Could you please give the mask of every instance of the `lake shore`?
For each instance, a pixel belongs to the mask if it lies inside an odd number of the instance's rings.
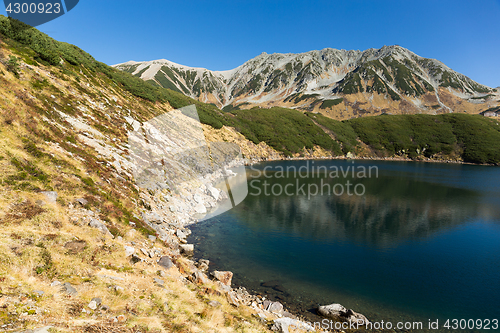
[[[274,158],[252,159],[245,163],[245,165],[251,165],[266,162],[291,161],[298,160],[296,161],[305,160],[347,160],[374,161],[388,161],[411,162],[420,162],[431,163],[452,164],[476,165],[489,166],[498,166],[493,164],[482,164],[466,162],[459,160],[435,159],[428,158],[424,158],[414,159],[406,157],[369,157],[359,156],[347,157],[344,155],[337,156],[311,157],[310,156],[302,157],[290,157]]]
[[[273,288],[261,288],[256,292],[254,288],[259,284],[258,280],[253,283],[240,282],[235,278],[236,286],[244,286],[252,293],[259,295],[264,295],[269,296],[270,299],[280,301],[287,309],[287,311],[305,321],[320,321],[324,318],[319,316],[314,312],[314,307],[304,307],[303,304],[295,304],[284,299],[272,298],[275,296],[280,296],[280,293],[274,292]],[[460,161],[438,160],[433,159],[417,160],[406,158],[395,157],[385,158],[374,158],[370,157],[366,158],[347,158],[344,156],[328,158],[326,157],[320,158],[302,157],[271,159],[265,159],[267,158],[240,161],[246,165],[251,165],[268,162],[292,161],[309,160],[341,160],[366,161],[411,162],[422,162],[448,164],[460,164],[479,165]],[[224,269],[225,266],[223,261],[214,261],[217,269]],[[333,298],[330,303],[337,301]],[[354,308],[355,312],[358,309]],[[267,289],[270,292],[266,292]]]

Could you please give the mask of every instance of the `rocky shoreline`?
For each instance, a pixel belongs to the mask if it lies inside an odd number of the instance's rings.
[[[342,155],[337,156],[317,156],[295,157],[267,158],[257,159],[253,159],[244,165],[251,165],[264,162],[279,161],[321,160],[350,160],[357,161],[355,160],[370,161],[388,161],[411,162],[439,163],[452,164],[477,165],[492,166],[492,164],[482,164],[466,162],[459,160],[438,159],[424,158],[414,159],[406,157],[376,157],[356,156],[354,155],[350,156]]]
[[[231,287],[233,273],[228,271],[209,271],[210,261],[206,259],[192,260],[194,245],[188,243],[188,238],[191,233],[190,226],[197,224],[200,211],[197,207],[201,204],[205,205],[209,208],[215,208],[220,201],[228,199],[213,187],[224,178],[220,171],[204,177],[201,181],[201,185],[193,187],[188,193],[193,197],[189,198],[184,191],[184,202],[181,202],[181,196],[166,196],[166,202],[175,202],[177,207],[182,207],[181,212],[190,212],[182,216],[182,224],[170,224],[165,229],[163,223],[154,223],[165,219],[160,216],[165,213],[164,207],[158,205],[159,211],[153,208],[151,212],[143,212],[142,217],[147,224],[157,231],[159,239],[170,245],[179,249],[179,254],[186,256],[191,266],[192,273],[185,278],[192,283],[203,285],[212,280],[216,282],[218,291],[215,293],[224,293],[229,303],[236,307],[243,305],[250,307],[255,311],[254,315],[264,323],[268,324],[271,329],[287,333],[291,327],[297,328],[301,331],[312,331],[316,329],[309,321],[323,318],[339,322],[355,322],[369,320],[364,316],[350,309],[346,309],[339,304],[324,305],[329,309],[336,309],[336,311],[321,311],[319,307],[316,318],[311,317],[307,318],[303,316],[304,310],[294,309],[292,305],[288,310],[280,301],[272,301],[260,293],[256,292],[250,292],[243,286]],[[240,159],[233,161],[225,167],[229,169],[243,165],[249,165],[269,161],[271,159]],[[167,213],[180,213],[177,208],[173,209],[171,205]],[[310,158],[292,158],[296,160],[304,160]],[[293,160],[283,158],[271,160]],[[159,200],[152,199],[152,205]]]
[[[311,331],[318,328],[313,326],[325,320],[337,323],[348,323],[369,320],[354,309],[347,309],[339,304],[335,303],[318,307],[317,314],[306,315],[309,310],[276,297],[272,292],[259,293],[233,283],[233,273],[215,265],[204,258],[193,259],[194,245],[189,243],[190,227],[198,221],[199,214],[217,206],[224,197],[213,185],[220,181],[226,172],[221,170],[174,189],[163,183],[150,184],[154,189],[141,188],[137,187],[140,199],[136,203],[138,210],[127,231],[119,236],[114,233],[113,224],[105,220],[103,213],[84,198],[71,199],[62,206],[68,218],[68,226],[77,230],[94,229],[100,236],[94,240],[100,244],[112,239],[118,257],[141,270],[145,269],[155,273],[150,276],[151,282],[155,288],[160,288],[172,281],[179,281],[202,297],[206,305],[213,310],[230,306],[240,313],[252,313],[254,318],[268,327],[281,332],[290,332],[292,328],[299,327],[294,332]],[[119,294],[124,293],[125,280],[130,282],[133,277],[119,270],[111,271],[106,268],[90,274],[88,279],[109,280],[113,292]],[[52,281],[45,293],[52,291],[62,295],[71,295],[76,291],[83,296],[88,285],[78,284],[78,280],[70,280]],[[84,296],[87,311],[93,314],[103,310],[110,304],[99,305],[99,297],[107,303],[106,294],[96,292],[90,296]],[[62,202],[55,191],[39,192],[41,200],[36,201],[36,205],[45,207]],[[91,243],[90,239],[83,240],[79,237],[64,242],[64,248],[70,253],[79,253],[83,247]],[[107,316],[111,323],[119,325],[124,324],[130,311],[122,314],[113,310]],[[262,162],[270,159],[238,159],[227,165],[228,168]],[[268,281],[270,289],[280,289]],[[332,329],[331,331],[338,332],[343,330]],[[146,231],[146,238],[141,234]],[[3,301],[10,302],[8,297]]]
[[[189,258],[193,256],[194,248],[193,244],[187,244],[187,239],[191,232],[189,227],[197,223],[200,213],[206,213],[200,206],[213,209],[223,200],[227,199],[222,193],[214,187],[223,177],[222,171],[211,174],[205,175],[198,184],[190,184],[176,194],[170,193],[166,195],[160,194],[160,198],[156,195],[147,194],[143,196],[143,200],[147,201],[151,210],[143,212],[141,217],[147,224],[157,232],[158,238],[170,246],[179,248],[179,253]],[[306,322],[309,318],[303,317],[298,309],[285,309],[282,303],[274,302],[255,292],[249,292],[243,285],[231,289],[232,272],[222,271],[209,271],[209,260],[203,259],[196,261],[189,259],[193,273],[185,277],[192,283],[203,285],[212,279],[217,283],[218,291],[225,294],[230,304],[236,307],[243,305],[251,307],[263,322],[270,323],[274,329],[287,332],[290,325],[296,325],[302,327],[306,332],[315,328]],[[301,160],[317,159],[326,160],[401,161],[441,163],[471,164],[461,161],[426,159],[418,160],[400,157],[388,157],[384,158],[348,156],[330,157],[294,157],[286,158],[281,156],[280,158],[259,158],[234,160],[225,167],[229,169],[243,165],[253,165],[258,163],[274,161]],[[346,309],[341,305],[336,303],[320,307],[317,311],[318,316],[341,322],[349,322],[357,320],[369,320],[364,316],[350,309]]]

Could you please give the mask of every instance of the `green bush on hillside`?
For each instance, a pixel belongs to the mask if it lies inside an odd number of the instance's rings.
[[[361,141],[368,145],[382,155],[388,156],[405,154],[411,157],[415,157],[422,152],[426,157],[430,157],[438,153],[450,154],[453,149],[454,145],[457,141],[452,131],[451,125],[442,119],[435,116],[425,115],[400,115],[398,116],[383,116],[354,119],[347,121],[358,135]]]
[[[496,164],[500,163],[500,126],[496,120],[491,119],[478,115],[452,114],[447,117],[448,122],[453,126],[453,131],[463,148],[463,158],[465,162],[476,163],[483,163]]]
[[[334,141],[322,130],[311,121],[306,115],[299,111],[288,109],[275,107],[270,109],[264,109],[256,108],[249,110],[241,110],[233,111],[232,114],[235,118],[230,123],[247,138],[257,144],[262,141],[266,142],[270,146],[284,153],[289,156],[301,152],[304,148],[311,149],[316,145],[328,150],[336,151],[340,151],[340,147],[338,143]]]
[[[343,102],[343,98],[337,98],[339,99],[328,100],[324,100],[320,106],[320,109],[325,109],[330,108]]]
[[[336,140],[341,146],[341,152],[338,152],[338,154],[346,154],[349,152],[355,152],[355,149],[359,144],[357,140],[358,135],[353,129],[350,125],[345,122],[335,120],[324,116],[320,114],[307,113],[307,116],[319,125],[324,127],[328,130],[332,132]]]

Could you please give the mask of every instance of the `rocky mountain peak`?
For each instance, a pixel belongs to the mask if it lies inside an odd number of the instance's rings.
[[[251,108],[255,106],[266,107],[283,106],[308,111],[320,112],[332,118],[342,119],[363,115],[387,113],[427,113],[460,112],[477,113],[481,110],[496,104],[500,98],[491,88],[482,85],[451,69],[438,60],[424,58],[399,45],[388,45],[378,49],[372,48],[364,51],[327,48],[303,53],[263,53],[232,70],[224,71],[211,71],[207,69],[183,66],[164,60],[138,63],[132,62],[115,65],[116,68],[129,72],[155,85],[172,89],[204,102],[211,103],[226,110]]]

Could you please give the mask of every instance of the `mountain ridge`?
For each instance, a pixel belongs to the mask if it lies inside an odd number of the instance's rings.
[[[262,53],[234,69],[223,71],[212,71],[204,68],[184,66],[165,59],[142,62],[131,61],[113,66],[143,79],[153,84],[174,90],[207,103],[211,103],[220,108],[237,109],[244,109],[256,106],[265,107],[280,106],[293,108],[305,111],[316,111],[333,118],[349,118],[361,114],[402,113],[400,109],[409,113],[442,113],[455,111],[473,113],[478,113],[487,108],[497,105],[500,99],[497,90],[478,83],[448,67],[439,60],[420,57],[413,52],[397,45],[372,48],[364,51],[327,48],[300,53]],[[324,101],[331,101],[343,98],[338,107],[324,106]],[[368,104],[361,108],[359,103]]]
[[[363,51],[359,50],[353,50],[339,49],[327,47],[322,49],[306,51],[307,52],[295,53],[291,52],[285,53],[275,52],[271,53],[263,52],[256,56],[250,59],[241,65],[231,69],[225,70],[212,70],[205,67],[189,66],[177,63],[164,58],[160,59],[153,60],[147,61],[139,61],[131,60],[113,65],[110,66],[117,67],[123,65],[134,65],[148,63],[168,63],[181,68],[192,69],[197,69],[206,70],[215,73],[222,73],[231,72],[236,70],[241,67],[246,63],[250,62],[264,56],[294,56],[307,54],[312,53],[316,53],[327,50],[334,51],[345,52],[343,53],[351,52],[362,53],[372,51],[380,51],[385,49],[396,48],[401,48],[406,50],[416,55],[415,53],[398,45],[384,45],[381,49],[374,48],[370,48]],[[436,59],[430,59],[443,64],[445,64]]]

